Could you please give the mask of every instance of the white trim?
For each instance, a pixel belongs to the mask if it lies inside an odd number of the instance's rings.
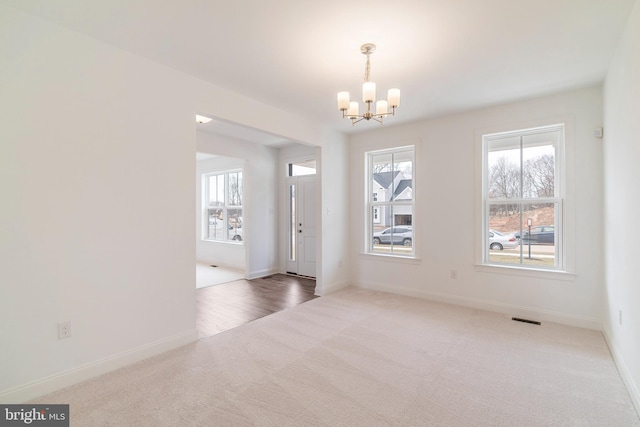
[[[421,264],[422,260],[411,256],[395,255],[388,254],[382,253],[360,253],[359,256],[362,259],[366,259],[371,260],[376,262],[383,261],[381,262],[405,263],[410,264],[417,265]]]
[[[299,156],[284,161],[285,171],[285,178],[294,178],[303,177],[314,176],[318,175],[318,160],[315,153],[313,155],[305,156]],[[289,164],[294,166],[300,163],[304,162],[308,162],[311,161],[315,161],[315,168],[313,173],[296,175],[290,175]]]
[[[51,375],[41,379],[5,391],[0,394],[0,402],[7,403],[22,403],[75,384],[165,352],[197,341],[198,336],[195,328],[185,332],[125,351],[84,365]]]
[[[449,294],[396,286],[392,286],[378,283],[357,283],[353,285],[361,288],[426,299],[461,306],[506,314],[512,316],[523,317],[542,322],[551,322],[600,331],[602,329],[600,319],[571,315],[564,313],[522,306],[475,298],[470,298]]]
[[[631,374],[625,362],[617,348],[614,344],[605,328],[603,331],[603,335],[611,353],[619,373],[626,387],[636,411],[640,415],[640,391],[635,383]]]
[[[529,268],[518,265],[478,264],[475,267],[475,271],[485,273],[494,273],[512,275],[545,279],[569,281],[575,281],[576,277],[576,274],[559,270],[547,270],[539,268]]]
[[[322,284],[322,289],[318,289],[318,283],[315,290],[314,295],[319,296],[326,296],[330,294],[351,286],[351,282],[347,281],[340,282],[327,285]]]
[[[564,171],[555,179],[562,179],[560,186],[562,192],[559,196],[562,201],[561,212],[556,211],[556,215],[561,214],[562,218],[556,218],[556,223],[561,225],[557,232],[563,234],[558,243],[558,273],[563,272],[568,274],[557,276],[562,281],[575,275],[575,199],[574,195],[575,167],[575,142],[574,115],[558,115],[506,124],[498,124],[476,129],[475,134],[475,186],[476,190],[475,199],[475,266],[495,267],[500,268],[500,264],[485,264],[485,248],[484,223],[486,216],[484,198],[483,194],[486,187],[486,176],[485,171],[487,167],[484,152],[484,143],[483,139],[485,135],[502,134],[538,128],[548,128],[556,126],[564,126],[563,142],[556,153],[557,162],[562,165]],[[532,268],[513,265],[514,268],[521,268],[524,276],[537,277]],[[542,268],[541,273],[545,278],[550,278],[550,271]]]
[[[417,193],[415,189],[416,183],[416,148],[417,144],[397,146],[381,149],[369,150],[364,152],[365,165],[364,170],[365,193],[364,196],[365,207],[363,252],[374,256],[371,232],[374,224],[380,224],[381,220],[380,217],[376,223],[373,217],[373,208],[401,206],[406,206],[411,208],[412,226],[413,231],[412,238],[412,252],[409,256],[389,254],[385,256],[390,257],[415,258],[417,255],[416,230],[415,226],[416,210],[415,196]],[[395,200],[373,201],[373,156],[388,154],[394,157],[397,153],[411,152],[412,196],[411,200]],[[391,223],[385,227],[395,227],[393,217]],[[392,193],[394,179],[392,169]]]
[[[201,221],[202,223],[201,242],[233,242],[234,244],[243,245],[244,239],[244,231],[240,241],[229,239],[228,218],[228,210],[233,209],[240,209],[243,217],[245,212],[244,205],[244,168],[234,168],[229,170],[213,172],[207,172],[201,173],[202,185],[202,198]],[[222,176],[224,187],[224,205],[219,207],[223,212],[223,224],[222,229],[224,233],[224,237],[220,239],[209,238],[209,208],[210,182],[209,178],[215,176]],[[237,174],[241,174],[242,185],[241,188],[241,196],[243,204],[239,205],[229,205],[229,186],[230,174]]]
[[[245,280],[249,280],[266,277],[267,276],[280,273],[280,272],[278,268],[268,268],[270,269],[265,269],[251,272],[247,272],[245,275]],[[285,274],[287,273],[283,273],[281,274]]]

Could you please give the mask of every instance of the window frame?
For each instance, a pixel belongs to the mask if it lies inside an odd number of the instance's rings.
[[[286,166],[286,175],[288,178],[295,177],[299,177],[312,176],[317,175],[317,168],[318,166],[316,157],[301,157],[299,158],[290,160],[285,162]]]
[[[242,218],[244,215],[244,172],[242,168],[236,168],[228,170],[212,172],[207,172],[202,174],[202,208],[201,212],[202,226],[202,231],[201,240],[206,242],[225,243],[240,245],[244,244],[244,227],[242,227],[242,233],[239,240],[229,239],[229,225],[228,211],[232,209],[235,210],[240,210]],[[210,177],[215,176],[223,176],[224,182],[224,203],[218,207],[222,210],[223,226],[223,236],[220,238],[211,238],[209,235],[209,213]],[[241,183],[240,186],[240,205],[235,205],[230,204],[230,187],[229,182],[231,174],[240,174]]]
[[[567,228],[573,230],[574,224],[567,224],[568,211],[573,211],[573,204],[567,202],[567,176],[572,168],[566,157],[567,145],[573,140],[569,120],[562,120],[549,124],[537,124],[530,126],[514,127],[510,130],[488,131],[479,132],[481,159],[481,180],[480,199],[481,219],[480,223],[481,243],[477,265],[481,267],[497,268],[528,273],[536,272],[558,274],[570,273],[573,265],[572,258],[568,256],[568,235],[573,236],[573,232],[565,233]],[[501,139],[520,137],[520,167],[523,162],[523,150],[527,148],[522,141],[523,137],[559,131],[559,137],[555,147],[554,160],[554,195],[550,197],[526,197],[522,192],[519,197],[503,198],[490,198],[488,194],[489,186],[489,142]],[[520,263],[504,263],[489,261],[489,222],[491,206],[508,203],[522,206],[529,204],[554,204],[554,246],[555,266],[550,266],[527,264],[523,263],[523,245],[520,245]],[[526,220],[523,216],[520,227],[521,239],[527,227]],[[523,186],[524,170],[520,169],[520,185]]]
[[[365,195],[364,199],[365,211],[364,249],[363,254],[368,255],[379,256],[402,259],[417,259],[415,218],[416,214],[415,187],[416,179],[416,145],[403,145],[403,146],[366,151],[364,154],[365,162]],[[411,152],[411,188],[412,192],[410,201],[402,200],[381,201],[378,194],[373,187],[373,160],[374,156],[389,154],[393,156],[394,154]],[[396,207],[409,206],[411,211],[411,228],[412,232],[411,239],[412,241],[410,254],[402,253],[394,253],[391,248],[389,253],[374,252],[372,231],[375,224],[380,224],[380,210],[382,206]],[[406,225],[391,224],[384,227],[388,228],[406,227]],[[374,218],[374,212],[378,212],[378,218]],[[390,246],[400,246],[397,243]]]

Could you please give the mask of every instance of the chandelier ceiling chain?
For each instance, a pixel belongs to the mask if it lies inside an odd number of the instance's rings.
[[[337,96],[339,109],[343,114],[343,118],[347,118],[351,119],[353,125],[362,120],[374,120],[382,124],[384,116],[395,115],[395,109],[399,106],[400,96],[400,92],[398,88],[389,89],[387,96],[387,100],[375,100],[376,86],[374,82],[370,82],[370,55],[375,52],[376,46],[370,42],[361,46],[361,53],[366,55],[366,59],[363,89],[363,101],[366,106],[366,112],[360,116],[359,111],[359,103],[356,101],[350,101],[348,91],[340,91]],[[371,106],[375,101],[375,112],[372,111]]]
[[[364,82],[369,82],[370,74],[370,50],[367,50],[366,53],[367,58],[366,63],[365,69]]]

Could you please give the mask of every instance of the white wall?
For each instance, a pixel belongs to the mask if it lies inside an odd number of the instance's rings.
[[[197,131],[197,147],[199,152],[215,154],[242,159],[244,166],[243,180],[244,184],[243,240],[245,255],[245,277],[250,278],[261,277],[278,272],[278,227],[277,223],[278,203],[278,185],[277,176],[278,154],[275,148],[243,141],[231,140],[201,131]],[[216,255],[220,255],[220,250],[234,251],[233,244],[219,244],[211,243],[217,248]]]
[[[640,58],[640,3],[637,3],[629,20],[624,37],[617,50],[606,79],[604,95],[605,116],[604,137],[604,187],[606,275],[605,280],[606,285],[604,325],[604,331],[624,379],[630,391],[637,409],[640,413],[640,313],[637,306],[640,301],[640,289],[637,268],[638,243],[640,239],[640,228],[637,223],[640,210],[640,191],[638,185],[640,178],[639,160],[640,156]],[[622,325],[619,317],[622,310]]]
[[[354,135],[350,137],[352,260],[352,278],[359,286],[424,297],[548,321],[553,321],[599,329],[601,322],[601,305],[603,274],[602,225],[602,141],[593,136],[593,129],[602,126],[602,98],[600,86],[555,95],[487,108],[401,126],[390,126],[370,132]],[[567,129],[567,173],[570,179],[566,209],[567,223],[575,228],[569,232],[567,241],[573,275],[513,275],[499,269],[477,267],[476,249],[481,248],[480,213],[478,196],[480,173],[476,156],[479,132],[488,129],[511,130],[562,119],[574,124]],[[364,154],[367,150],[416,144],[414,193],[416,202],[414,229],[416,235],[415,248],[419,259],[406,261],[371,255],[363,255],[364,229]],[[450,279],[451,270],[457,270],[457,279]]]
[[[2,5],[0,9],[0,118],[0,192],[3,206],[0,212],[0,401],[7,403],[26,400],[195,339],[195,214],[194,185],[196,141],[194,114],[200,112],[315,145],[335,141],[307,119],[262,104]],[[276,199],[269,196],[246,207],[255,220],[254,229],[275,229],[272,210]],[[259,245],[249,255],[251,272],[266,270],[277,264],[274,259],[259,252]],[[247,168],[275,165],[277,156],[267,150],[264,159],[247,159]],[[276,182],[274,172],[264,183],[258,176],[247,182],[251,193]],[[71,321],[73,337],[57,340],[57,322]]]
[[[351,266],[350,241],[354,235],[354,230],[350,227],[351,189],[349,182],[349,153],[346,135],[331,134],[326,136],[322,147],[319,166],[320,174],[320,193],[322,202],[320,215],[321,221],[319,232],[321,236],[322,248],[318,251],[322,267],[319,272],[316,294],[323,295],[351,284]]]
[[[169,84],[176,79],[176,73],[0,6],[0,37],[3,41],[0,74],[1,111],[0,142],[1,193],[3,198],[0,220],[2,225],[0,287],[0,397],[3,391],[57,374],[87,368],[88,364],[111,358],[128,360],[130,351],[145,354],[141,349],[177,345],[194,340],[194,304],[193,181],[195,138],[192,107],[180,85]],[[57,339],[57,322],[71,321],[72,338]]]
[[[198,161],[196,165],[196,195],[196,260],[203,263],[245,271],[246,260],[245,259],[245,244],[229,241],[210,241],[202,239],[206,230],[203,230],[203,224],[206,227],[209,219],[205,219],[207,223],[203,223],[203,210],[202,202],[203,174],[228,171],[234,169],[243,169],[245,163],[243,159],[221,156],[216,156],[214,158]]]

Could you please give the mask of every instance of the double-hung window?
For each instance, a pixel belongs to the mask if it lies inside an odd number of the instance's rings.
[[[232,241],[241,242],[243,238],[242,220],[243,216],[243,189],[242,170],[235,170],[204,175],[203,189],[205,230],[203,239],[214,241]]]
[[[414,207],[414,146],[366,153],[367,163],[367,194],[366,201],[368,206],[366,239],[367,253],[381,254],[406,257],[411,257],[415,256],[413,227]]]
[[[563,250],[564,166],[564,124],[502,133],[483,135],[483,264],[502,265],[541,269],[564,270]]]

